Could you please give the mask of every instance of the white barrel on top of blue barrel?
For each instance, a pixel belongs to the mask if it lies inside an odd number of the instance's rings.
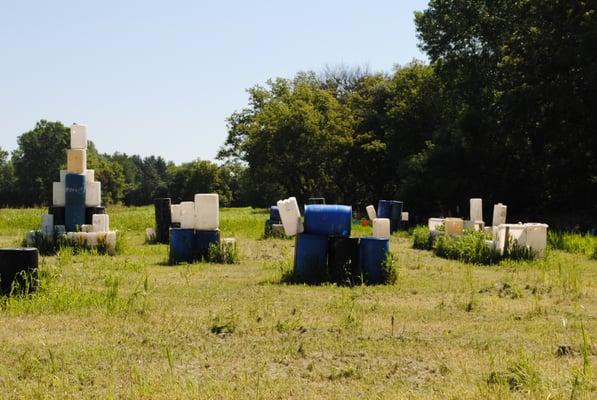
[[[180,203],[180,211],[181,209],[180,218],[181,229],[194,229],[195,217],[195,206],[194,202],[185,201]]]
[[[372,236],[376,238],[383,239],[389,239],[391,235],[390,219],[386,218],[377,218],[373,220],[373,232]]]
[[[87,126],[79,124],[73,124],[70,129],[70,149],[87,149]]]
[[[181,208],[180,204],[174,204],[172,205],[171,206],[171,222],[174,223],[181,223]]]
[[[194,228],[197,230],[215,230],[219,229],[219,198],[218,194],[213,193],[211,194],[195,194],[194,199],[195,215]]]
[[[304,230],[305,234],[332,236],[350,236],[352,223],[352,207],[344,205],[332,205],[314,204],[305,206],[305,219]]]
[[[109,230],[109,215],[107,214],[96,214],[92,216],[92,221],[93,231],[96,232],[108,232]]]
[[[372,221],[376,219],[377,217],[376,211],[374,206],[373,205],[369,205],[366,207],[366,211],[368,215],[368,218]]]
[[[295,197],[290,197],[290,198],[278,201],[277,204],[279,211],[281,220],[284,227],[285,232],[286,236],[294,236],[298,234],[303,232],[304,228],[302,222],[299,208],[298,203]]]

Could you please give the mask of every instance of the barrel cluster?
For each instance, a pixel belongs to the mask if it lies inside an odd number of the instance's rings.
[[[42,215],[42,226],[40,231],[30,231],[27,236],[27,242],[29,246],[40,246],[40,243],[51,244],[69,244],[87,247],[103,246],[110,252],[114,252],[116,245],[116,231],[110,231],[109,220],[106,210],[101,204],[101,183],[95,181],[95,171],[87,168],[87,129],[85,125],[73,124],[70,129],[70,147],[67,151],[67,170],[60,170],[60,180],[53,183],[52,205],[48,210],[48,214]]]
[[[389,249],[389,240],[372,237],[351,237],[352,219],[352,207],[343,205],[309,204],[305,206],[304,217],[304,224],[301,220],[298,205],[294,197],[278,202],[281,218],[288,236],[296,236],[293,279],[300,282],[318,283],[327,282],[350,285],[363,283],[374,284],[384,282],[384,267]]]

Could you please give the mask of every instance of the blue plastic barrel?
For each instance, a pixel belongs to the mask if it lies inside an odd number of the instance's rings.
[[[278,206],[271,206],[269,210],[270,214],[270,216],[269,220],[273,222],[271,223],[280,223],[281,219]]]
[[[194,231],[193,229],[172,228],[170,231],[169,259],[171,264],[183,262],[189,263],[193,261]]]
[[[391,215],[392,203],[392,201],[388,200],[379,200],[378,204],[377,213],[377,218],[385,218],[390,219]]]
[[[383,283],[383,264],[389,251],[389,240],[370,237],[364,237],[360,239],[359,248],[359,264],[363,274],[365,282],[370,284]]]
[[[352,218],[352,207],[343,205],[305,205],[305,218],[304,233],[315,235],[336,236],[350,236],[351,232]]]
[[[193,254],[193,258],[197,260],[203,259],[207,259],[209,247],[213,244],[218,245],[220,241],[220,230],[198,230],[194,232]]]
[[[328,238],[321,235],[299,234],[296,241],[294,269],[296,281],[305,282],[321,282],[327,274],[327,260]]]
[[[77,174],[67,174],[65,178],[65,226],[66,230],[71,232],[76,230],[77,225],[81,225],[85,224],[86,209],[85,204],[86,191],[85,188],[86,176]]]

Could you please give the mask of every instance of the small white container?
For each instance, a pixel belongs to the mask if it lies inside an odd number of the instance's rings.
[[[65,205],[65,192],[66,194],[65,185],[65,180],[58,182],[53,182],[52,199],[53,206],[62,207],[66,206]]]
[[[502,224],[497,227],[494,227],[494,240],[496,243],[496,247],[500,254],[503,254],[507,246],[512,246],[516,243],[518,247],[526,247],[526,229],[525,225],[519,224]]]
[[[539,257],[544,257],[547,244],[547,235],[548,225],[541,223],[525,223],[524,225],[526,228],[526,245]]]
[[[86,169],[87,161],[87,157],[86,150],[82,149],[67,149],[67,172],[71,174],[84,174]]]
[[[181,206],[178,204],[175,204],[171,205],[171,222],[174,223],[180,223],[181,221]]]
[[[188,229],[194,229],[195,211],[195,206],[194,202],[180,202],[181,211],[180,218],[181,228]]]
[[[89,183],[94,182],[95,180],[95,173],[93,169],[86,169],[85,172],[86,178],[86,182]]]
[[[507,210],[507,206],[502,204],[503,203],[499,203],[495,205],[494,206],[492,224],[492,226],[498,226],[502,224],[506,224]]]
[[[284,229],[287,236],[293,236],[303,232],[304,228],[302,222],[299,208],[298,203],[295,197],[290,197],[290,198],[283,200],[278,201],[277,204]]]
[[[377,218],[375,207],[372,205],[368,205],[366,208],[367,213],[370,220],[373,221]]]
[[[219,198],[218,194],[195,194],[194,200],[195,214],[194,228],[197,230],[215,230],[219,229]]]
[[[71,149],[87,149],[87,125],[72,124],[70,131],[70,145]]]
[[[428,223],[428,227],[430,231],[437,231],[443,224],[444,226],[444,219],[442,218],[429,218]]]
[[[402,212],[401,217],[402,222],[409,222],[409,212]]]
[[[445,230],[446,234],[453,236],[462,235],[464,230],[464,223],[463,219],[459,218],[446,218],[444,222],[445,226]]]
[[[384,218],[377,218],[373,220],[373,232],[372,236],[376,238],[383,239],[389,239],[391,234],[390,231],[390,219]]]
[[[101,206],[101,182],[92,182],[86,181],[85,203],[86,207],[96,207]]]
[[[471,198],[470,201],[470,221],[483,221],[482,203],[482,199],[480,198]]]
[[[41,229],[43,237],[52,237],[54,233],[54,219],[52,214],[45,214],[43,215],[42,216],[42,225]]]
[[[109,230],[109,215],[107,214],[94,214],[92,217],[93,232],[108,232]]]

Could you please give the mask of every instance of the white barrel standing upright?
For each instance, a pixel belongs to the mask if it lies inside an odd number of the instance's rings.
[[[471,198],[470,201],[470,221],[474,222],[479,221],[483,221],[482,200],[481,198]]]
[[[92,217],[92,221],[93,231],[96,232],[108,232],[109,230],[109,215],[107,214],[94,214]]]
[[[92,182],[86,181],[85,203],[86,207],[97,207],[101,206],[101,182]]]
[[[181,221],[181,208],[180,204],[175,204],[171,205],[171,222],[174,223],[180,223]]]
[[[180,202],[180,211],[181,209],[180,218],[181,228],[186,229],[193,229],[195,220],[195,206],[194,202]]]
[[[372,236],[379,239],[389,239],[391,235],[390,226],[390,219],[386,218],[377,218],[373,220],[373,232]]]
[[[377,218],[375,207],[372,205],[368,205],[366,208],[367,213],[370,220],[373,221]]]
[[[492,226],[498,226],[502,224],[506,224],[507,210],[507,206],[502,204],[503,203],[499,203],[495,205],[494,206],[493,213]]]
[[[53,182],[53,200],[52,202],[53,206],[62,207],[64,207],[66,203],[65,198],[66,196],[65,181],[63,180],[59,182]]]
[[[525,223],[524,225],[526,229],[526,244],[536,256],[540,257],[544,257],[547,244],[547,233],[548,225],[541,223]]]
[[[197,230],[213,231],[219,229],[219,198],[218,194],[195,194],[194,200],[195,216],[194,228]]]
[[[72,124],[70,131],[70,149],[87,149],[87,125]]]
[[[70,174],[84,174],[86,169],[87,161],[87,154],[85,149],[67,149],[67,172]]]

